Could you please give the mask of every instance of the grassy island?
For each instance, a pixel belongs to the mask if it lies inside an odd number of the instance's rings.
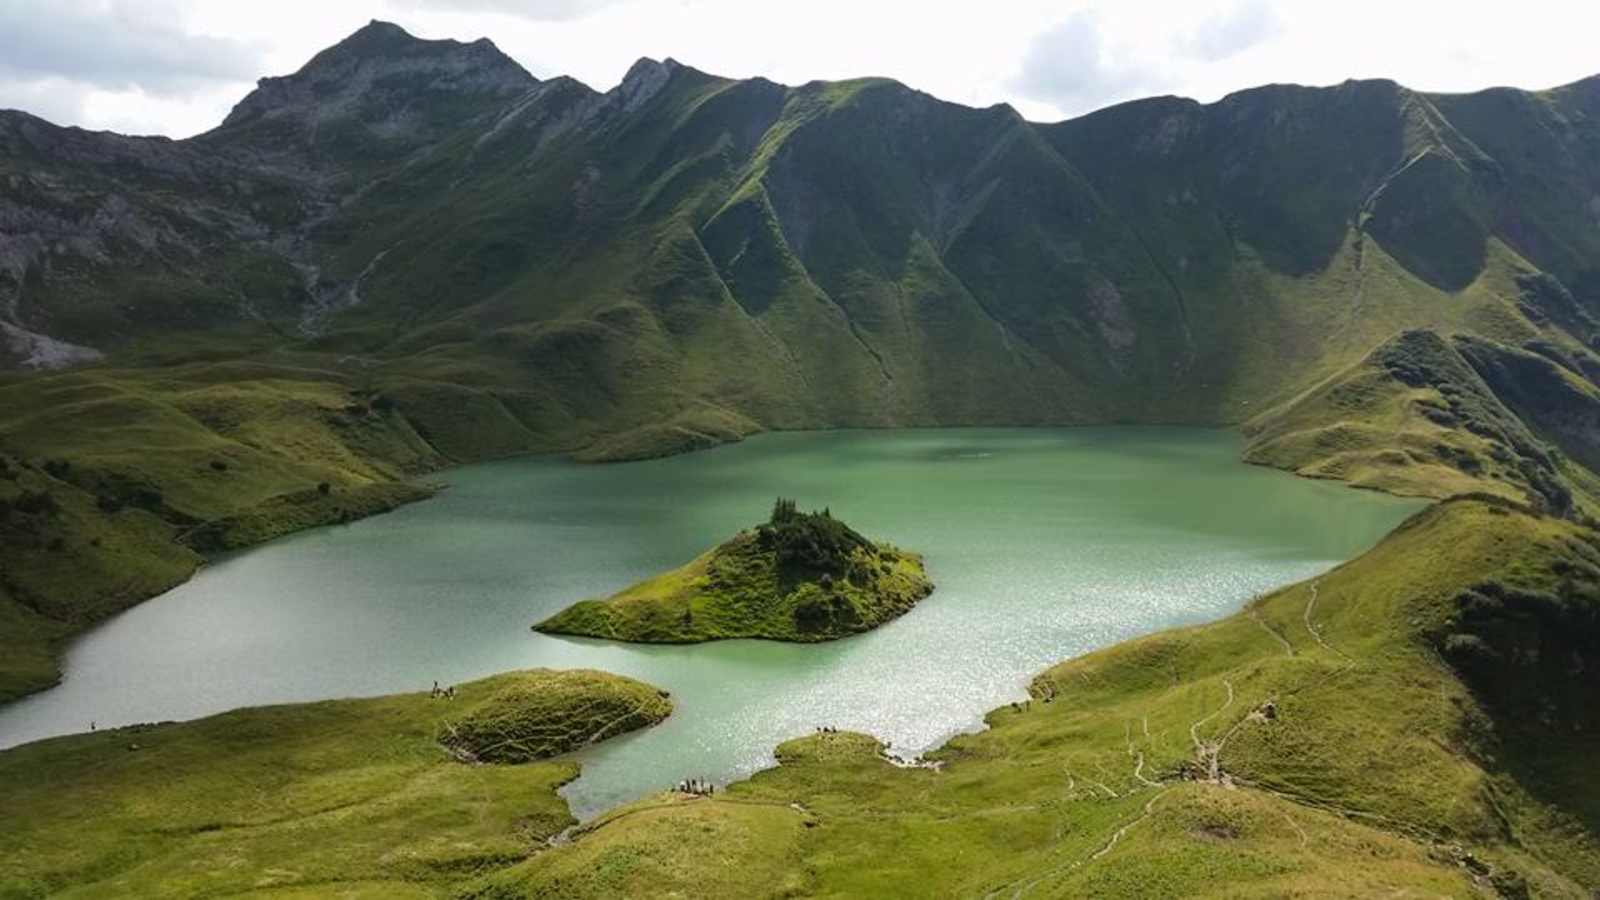
[[[596,671],[529,670],[504,674],[457,686],[449,698],[422,693],[243,709],[190,722],[132,726],[46,740],[0,752],[0,797],[5,797],[6,827],[0,830],[0,897],[268,895],[277,896],[434,897],[461,879],[527,858],[575,821],[556,789],[578,776],[578,765],[552,755],[658,722],[671,712],[671,700],[649,684]]]
[[[768,522],[743,532],[680,567],[638,583],[606,599],[581,602],[534,626],[540,632],[641,642],[684,643],[733,638],[758,638],[804,642],[829,640],[868,630],[902,615],[933,590],[919,556],[863,537],[827,511],[800,513],[793,500],[778,499]]]

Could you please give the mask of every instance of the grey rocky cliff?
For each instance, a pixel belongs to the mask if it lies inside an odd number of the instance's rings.
[[[287,331],[313,331],[331,310],[360,301],[359,282],[378,261],[342,277],[327,272],[314,233],[389,168],[403,165],[464,128],[488,130],[519,101],[552,92],[489,42],[423,41],[388,23],[374,22],[317,56],[292,75],[263,79],[217,129],[189,140],[136,137],[57,126],[23,112],[0,110],[0,367],[61,367],[99,359],[98,345],[113,345],[147,325],[136,311],[106,317],[99,330],[84,324],[77,308],[89,297],[101,303],[130,272],[178,295],[203,292],[222,298],[202,312],[178,311],[179,323],[278,318]],[[290,309],[264,311],[247,297],[233,265],[277,272]]]

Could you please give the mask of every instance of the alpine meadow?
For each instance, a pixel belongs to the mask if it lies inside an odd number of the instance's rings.
[[[0,112],[0,748],[0,897],[1359,897],[1594,898],[1600,889],[1600,264],[1600,76],[1553,89],[1428,93],[1383,80],[1243,89],[1212,103],[1154,96],[1053,123],[947,102],[887,78],[783,84],[642,58],[606,93],[564,76],[539,80],[489,41],[428,40],[375,20],[284,77],[264,77],[216,129],[180,140],[62,127],[18,109]],[[902,492],[953,497],[939,518],[979,552],[1083,570],[1072,541],[999,530],[1038,503],[1045,529],[1084,501],[1005,460],[1039,460],[1039,440],[1226,428],[1241,469],[1295,509],[1245,512],[1210,499],[1208,515],[1335,521],[1294,475],[1369,490],[1385,524],[1232,582],[1225,528],[1188,529],[1227,614],[1179,604],[1071,644],[997,690],[978,726],[914,748],[824,720],[766,742],[762,766],[650,773],[652,791],[598,811],[568,805],[592,759],[660,738],[692,748],[730,739],[696,723],[768,716],[640,675],[716,652],[723,682],[774,643],[786,654],[916,654],[895,635],[969,597],[959,539],[932,540],[922,510],[859,488],[889,463],[994,466],[992,502],[933,476]],[[596,575],[575,555],[530,539],[486,582],[510,596],[534,591],[519,566],[572,567],[564,597],[507,615],[517,642],[561,642],[587,662],[559,671],[530,649],[521,667],[373,692],[363,684],[273,693],[282,701],[167,722],[85,720],[72,734],[7,740],[4,713],[64,692],[89,641],[284,537],[310,555],[316,535],[392,522],[397,536],[457,491],[450,474],[493,461],[618,474],[558,480],[459,525],[462,544],[481,528],[563,527],[618,560]],[[795,456],[783,481],[733,455],[804,432],[862,431],[828,457]],[[1063,590],[1062,606],[1127,589],[1179,596],[1157,561]],[[1176,442],[1128,488],[1184,501],[1198,463]],[[686,453],[703,458],[707,481],[658,499],[637,485],[673,481]],[[959,449],[873,443],[883,431],[972,435]],[[990,587],[995,597],[1052,590],[1029,571]],[[439,603],[441,621],[485,617],[463,592]],[[998,600],[981,614],[1020,631],[1062,625],[1017,618]],[[724,517],[716,490],[778,502]],[[673,539],[647,554],[632,544],[639,519]],[[1136,530],[1109,517],[1082,527],[1112,542]],[[330,611],[352,601],[329,584],[308,589]],[[844,702],[796,680],[799,703]],[[1093,479],[1087,455],[1049,464]],[[862,680],[898,677],[885,659]]]

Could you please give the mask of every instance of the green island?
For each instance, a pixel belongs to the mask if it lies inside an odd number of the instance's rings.
[[[645,580],[604,599],[580,602],[533,626],[540,632],[638,642],[685,643],[734,638],[757,638],[802,642],[831,640],[875,628],[903,614],[934,590],[918,555],[864,537],[825,511],[805,513],[798,510],[793,500],[778,499],[768,521],[739,534],[680,567]]]
[[[631,679],[595,671],[527,670],[456,685],[449,700],[431,692],[242,709],[191,722],[139,725],[41,741],[0,754],[0,796],[5,797],[6,827],[0,830],[0,897],[83,896],[197,897],[218,895],[384,897],[437,897],[465,877],[503,867],[543,849],[546,841],[576,823],[556,790],[579,775],[577,764],[548,757],[658,723],[671,713],[671,701],[655,688]]]

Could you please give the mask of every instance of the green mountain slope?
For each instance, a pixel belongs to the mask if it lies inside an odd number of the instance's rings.
[[[1568,337],[1567,327],[1496,308],[1510,298],[1497,282],[1546,268],[1588,310],[1595,215],[1593,83],[1547,92],[1431,97],[1385,82],[1248,90],[1207,107],[1170,98],[1133,103],[1056,125],[1033,125],[1006,108],[966,109],[882,80],[784,86],[719,79],[674,62],[640,61],[617,89],[602,95],[566,78],[538,83],[486,43],[422,42],[377,22],[285,78],[265,80],[216,131],[182,143],[87,135],[11,114],[4,164],[17,186],[12,203],[55,229],[17,227],[18,245],[61,246],[25,256],[9,270],[15,327],[141,360],[308,345],[515,395],[578,421],[538,423],[578,444],[707,405],[770,426],[907,423],[1242,420],[1256,404],[1354,361],[1397,329],[1458,323]],[[143,227],[152,219],[214,228],[207,247],[177,227]],[[126,270],[137,261],[158,297],[130,294]],[[77,221],[49,184],[73,176]],[[190,327],[217,338],[203,351],[175,340]],[[69,239],[90,210],[96,222],[79,249]]]

